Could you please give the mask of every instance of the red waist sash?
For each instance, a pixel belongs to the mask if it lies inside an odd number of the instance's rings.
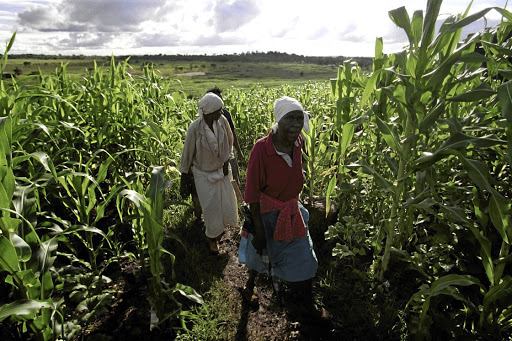
[[[305,225],[298,204],[297,198],[293,198],[285,202],[279,200],[262,193],[261,192],[260,201],[260,210],[261,214],[279,210],[280,212],[276,224],[273,237],[274,241],[283,240],[290,243],[295,238],[301,238],[306,236],[305,229]]]

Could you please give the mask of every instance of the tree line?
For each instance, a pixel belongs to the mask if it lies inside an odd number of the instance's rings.
[[[116,58],[125,59],[129,57],[134,58],[143,58],[148,61],[170,61],[185,62],[206,61],[214,63],[217,62],[251,62],[255,63],[264,62],[279,62],[302,63],[324,65],[340,65],[344,60],[351,59],[355,61],[363,67],[372,65],[372,57],[366,57],[328,56],[307,56],[274,51],[267,52],[250,52],[237,54],[205,55],[181,55],[183,54],[172,55],[161,54],[155,55],[121,55]],[[110,59],[110,56],[60,55],[30,54],[11,54],[8,58],[15,59],[40,59],[44,60],[59,59],[63,58],[71,60],[89,59],[90,58],[99,60],[104,59]]]

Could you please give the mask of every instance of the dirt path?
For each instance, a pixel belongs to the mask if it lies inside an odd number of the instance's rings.
[[[306,319],[302,314],[297,312],[295,304],[299,299],[292,285],[280,281],[281,288],[284,293],[285,306],[281,307],[277,301],[272,289],[271,280],[265,275],[258,275],[256,283],[259,306],[251,307],[243,300],[240,292],[247,278],[247,268],[238,262],[239,230],[234,228],[226,230],[221,239],[220,248],[220,257],[225,257],[226,262],[222,271],[222,279],[229,291],[229,296],[237,302],[236,309],[236,315],[239,320],[235,340],[257,341],[258,340],[339,340],[344,339],[343,334],[336,326],[332,318],[326,321],[315,322]]]
[[[236,314],[239,318],[236,340],[245,340],[249,341],[264,340],[328,340],[327,335],[323,335],[325,326],[313,325],[304,321],[294,313],[291,304],[287,303],[282,309],[274,296],[269,277],[262,275],[257,278],[257,292],[259,299],[259,306],[253,308],[244,302],[239,291],[244,285],[247,278],[247,272],[246,267],[240,264],[237,257],[238,247],[238,231],[226,230],[221,240],[221,253],[227,255],[228,261],[223,270],[223,280],[230,289],[230,294],[236,296],[239,303]],[[286,302],[291,298],[291,294],[287,290],[285,294]]]
[[[228,228],[221,240],[221,254],[227,255],[228,261],[223,270],[223,280],[229,289],[231,295],[235,296],[239,303],[237,307],[236,315],[239,316],[239,321],[236,335],[238,340],[289,340],[288,336],[291,330],[289,321],[286,319],[286,315],[273,299],[273,293],[266,276],[261,276],[257,281],[257,291],[259,298],[259,306],[254,308],[246,304],[241,297],[240,290],[244,285],[247,278],[247,272],[246,267],[240,264],[237,257],[238,249],[238,232]]]
[[[209,299],[208,294],[213,283],[220,281],[225,299],[230,304],[232,321],[228,321],[228,340],[245,341],[274,340],[341,340],[346,339],[339,327],[332,323],[322,325],[304,319],[294,308],[294,291],[282,282],[286,307],[280,307],[273,294],[271,283],[267,276],[259,275],[256,282],[259,301],[258,307],[251,307],[242,300],[241,290],[247,278],[247,268],[238,262],[238,247],[240,238],[238,228],[227,228],[220,240],[220,255],[213,255],[209,253],[202,223],[195,221],[183,222],[182,227],[172,231],[182,242],[177,242],[172,238],[167,237],[164,243],[165,248],[172,251],[176,257],[175,270],[178,282],[189,285]],[[136,262],[128,261],[119,264],[108,272],[113,281],[112,286],[118,293],[108,313],[87,327],[79,339],[84,340],[158,340],[173,340],[176,336],[176,330],[171,328],[149,332],[149,304],[146,298],[148,291],[146,279],[142,278],[140,268]],[[220,336],[220,340],[227,339]]]
[[[221,238],[219,255],[213,255],[209,253],[202,223],[194,222],[185,230],[179,232],[182,240],[186,245],[188,252],[176,255],[176,259],[185,263],[189,260],[194,266],[194,270],[189,267],[175,270],[184,274],[183,283],[187,283],[202,293],[207,293],[214,282],[219,281],[226,301],[230,302],[233,321],[229,321],[227,328],[234,329],[229,331],[229,340],[243,341],[276,340],[339,340],[339,337],[335,337],[336,331],[323,325],[316,325],[308,321],[304,321],[303,317],[296,313],[293,304],[294,299],[292,291],[282,283],[286,305],[281,307],[275,298],[269,278],[265,275],[258,275],[256,282],[259,305],[251,308],[242,298],[241,291],[247,279],[247,268],[238,262],[238,249],[240,238],[238,228],[227,228]],[[191,279],[199,279],[196,284],[191,283]],[[202,259],[197,264],[191,259]],[[190,236],[201,236],[198,238],[190,238]]]

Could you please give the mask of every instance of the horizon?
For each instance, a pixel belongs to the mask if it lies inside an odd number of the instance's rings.
[[[239,56],[255,54],[268,54],[275,53],[282,54],[290,56],[295,56],[305,58],[340,58],[344,57],[349,58],[366,58],[370,59],[375,57],[369,56],[359,56],[337,55],[330,56],[324,55],[309,56],[292,53],[273,51],[261,52],[263,51],[247,51],[249,52],[234,53],[212,54],[125,54],[113,55],[115,57],[143,57],[147,56],[154,57],[171,57],[175,56],[188,57],[210,57],[233,56]],[[7,56],[23,56],[30,55],[52,57],[58,56],[61,57],[80,57],[89,58],[94,57],[109,58],[113,56],[111,55],[95,55],[73,54],[56,54],[34,53],[13,53],[9,52]]]

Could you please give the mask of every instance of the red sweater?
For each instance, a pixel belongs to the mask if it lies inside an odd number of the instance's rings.
[[[279,155],[276,152],[272,142],[272,132],[267,136],[258,140],[252,149],[248,163],[244,198],[247,203],[256,203],[260,201],[260,196],[262,192],[269,196],[284,202],[294,198],[298,199],[299,194],[302,190],[304,182],[304,176],[302,166],[302,136],[298,137],[298,146],[294,146],[293,154],[292,167],[289,167],[285,160]]]

